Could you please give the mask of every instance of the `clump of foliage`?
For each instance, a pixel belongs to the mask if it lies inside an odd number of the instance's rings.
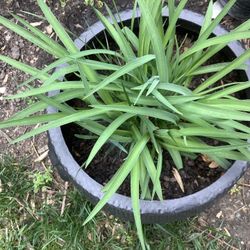
[[[46,168],[44,172],[38,172],[34,173],[32,177],[33,177],[33,184],[34,192],[36,193],[38,192],[45,187],[46,187],[46,185],[53,181],[52,172],[53,171],[49,168]]]
[[[85,164],[88,166],[105,143],[110,142],[127,153],[127,157],[116,173],[103,189],[104,195],[84,223],[89,221],[100,211],[129,175],[131,179],[131,196],[134,212],[134,217],[142,247],[146,249],[142,230],[139,199],[163,199],[160,177],[163,166],[163,151],[168,152],[178,170],[183,168],[182,156],[195,157],[200,154],[204,154],[219,165],[225,168],[230,167],[230,160],[250,160],[249,147],[250,129],[246,123],[250,121],[250,101],[239,99],[236,94],[250,87],[250,82],[234,82],[218,85],[220,80],[234,70],[246,68],[245,63],[250,57],[250,49],[232,61],[215,64],[206,65],[207,61],[227,46],[229,42],[240,39],[250,38],[250,19],[229,33],[218,37],[211,37],[212,32],[236,1],[230,0],[223,10],[214,20],[212,19],[213,1],[210,1],[204,21],[197,39],[190,48],[184,49],[177,39],[176,30],[178,18],[188,0],[181,0],[177,8],[172,0],[168,1],[169,14],[168,25],[165,27],[161,12],[164,1],[138,0],[135,4],[134,13],[139,5],[141,15],[138,35],[134,30],[136,19],[132,18],[130,26],[120,25],[110,9],[106,6],[110,19],[106,18],[95,8],[95,12],[118,47],[119,51],[114,51],[110,48],[79,50],[43,0],[38,0],[38,4],[60,40],[62,44],[53,40],[18,16],[14,16],[21,26],[0,16],[0,23],[38,46],[58,59],[41,70],[1,55],[1,60],[31,75],[30,79],[21,84],[28,89],[9,98],[10,99],[35,96],[39,101],[29,106],[8,120],[0,123],[0,128],[26,125],[43,124],[14,140],[15,143],[56,127],[71,123],[75,123],[88,131],[88,135],[77,135],[83,138],[94,138],[96,142]],[[83,100],[87,106],[79,110],[68,105],[68,101],[76,98]],[[210,73],[210,77],[193,88],[193,78]],[[56,107],[60,112],[51,114],[35,115],[49,106]],[[75,73],[81,79],[76,81],[57,80],[69,73]],[[60,94],[48,98],[46,92],[60,90]],[[35,88],[30,84],[37,79],[42,83],[40,87]],[[212,146],[206,142],[212,139],[220,142],[218,146]],[[50,71],[65,63],[65,67],[55,72]],[[97,60],[87,58],[91,55],[97,56]]]
[[[85,5],[90,6],[95,6],[99,8],[103,7],[104,3],[103,1],[97,0],[84,0]]]

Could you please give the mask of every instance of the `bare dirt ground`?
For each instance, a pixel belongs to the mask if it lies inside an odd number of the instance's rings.
[[[245,175],[233,189],[223,198],[212,207],[200,215],[199,222],[202,225],[209,225],[223,228],[225,233],[241,239],[242,249],[250,249],[250,168]],[[40,68],[44,65],[50,62],[52,58],[30,43],[26,41],[12,32],[0,26],[0,54],[6,55]],[[10,154],[18,158],[26,157],[30,160],[32,168],[43,166],[39,163],[34,163],[34,160],[40,155],[47,150],[47,142],[46,133],[38,136],[32,140],[25,141],[16,145],[10,145],[8,141],[24,133],[28,128],[16,128],[0,131],[0,158],[5,154]],[[96,19],[92,11],[84,6],[82,0],[69,0],[64,7],[62,0],[50,0],[50,5],[53,11],[59,18],[62,23],[77,36],[89,25],[95,21]],[[12,101],[3,100],[4,96],[16,93],[17,88],[17,84],[23,82],[28,76],[10,67],[4,63],[0,62],[0,120],[3,120],[13,114],[17,111],[22,109],[28,104],[21,100]],[[48,24],[37,18],[22,12],[25,11],[35,14],[42,15],[35,0],[0,0],[0,14],[10,19],[12,18],[10,12],[21,15],[26,17],[28,21],[44,30],[44,32],[50,32]],[[204,12],[208,1],[204,0],[199,1],[190,0],[187,7],[198,12]],[[229,30],[241,23],[228,16],[223,23]],[[120,10],[131,6],[131,1],[117,1]],[[50,164],[47,158],[45,163]],[[245,46],[249,43],[247,40]],[[229,247],[226,249],[235,249]]]

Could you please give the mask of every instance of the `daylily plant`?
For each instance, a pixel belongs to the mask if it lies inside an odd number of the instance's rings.
[[[0,124],[0,129],[18,126],[41,124],[13,141],[15,143],[56,127],[71,123],[75,123],[87,131],[85,135],[77,135],[78,138],[96,140],[85,164],[85,168],[90,164],[104,144],[111,143],[126,153],[126,158],[118,170],[103,189],[103,196],[85,221],[86,224],[100,211],[129,175],[131,186],[131,197],[136,225],[142,248],[146,249],[143,233],[140,211],[140,199],[163,199],[160,177],[164,167],[163,152],[167,151],[177,170],[183,169],[183,156],[194,158],[204,154],[221,167],[228,168],[231,164],[230,160],[250,160],[249,148],[250,129],[247,124],[250,120],[250,100],[239,99],[237,93],[250,88],[250,82],[232,82],[221,85],[220,80],[234,70],[246,70],[245,62],[250,58],[250,50],[246,50],[243,54],[232,61],[210,64],[209,60],[227,46],[231,42],[236,40],[250,38],[250,19],[227,34],[216,37],[210,35],[237,0],[230,0],[219,15],[213,20],[213,1],[210,1],[204,21],[197,38],[189,48],[184,49],[185,37],[182,42],[177,37],[176,30],[178,19],[187,2],[182,0],[176,8],[173,0],[168,0],[169,17],[166,21],[162,16],[162,8],[166,1],[156,0],[135,0],[134,15],[129,26],[122,25],[106,5],[109,18],[105,17],[99,10],[95,9],[96,14],[119,49],[114,51],[108,45],[98,49],[79,50],[63,27],[43,0],[37,0],[46,19],[52,27],[60,41],[55,41],[19,16],[13,15],[15,22],[0,16],[0,23],[53,56],[56,60],[42,70],[0,54],[0,60],[32,76],[16,87],[25,86],[26,90],[6,99],[37,97],[37,101]],[[69,106],[67,102],[73,99],[81,99],[85,104],[85,108],[79,109]],[[49,106],[56,107],[60,112],[52,114],[44,114],[38,113]],[[140,10],[139,33],[135,30],[137,6]],[[209,76],[194,87],[193,81],[195,77]],[[79,80],[69,81],[64,77],[68,74],[75,74]],[[61,90],[57,96],[48,97],[45,93],[55,90]],[[31,86],[34,80],[39,80],[42,84],[38,87]],[[208,140],[216,140],[220,144],[215,146],[208,144]],[[55,67],[67,63],[66,67],[54,72]],[[98,59],[89,59],[91,55]],[[174,173],[178,178],[178,170]]]

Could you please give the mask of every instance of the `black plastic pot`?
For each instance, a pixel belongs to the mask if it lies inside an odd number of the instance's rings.
[[[245,20],[250,18],[250,1],[248,0],[237,0],[233,7],[230,9],[229,14],[235,18],[241,20]],[[229,0],[219,0],[220,3],[224,6],[228,1]]]
[[[142,223],[166,223],[173,220],[183,219],[196,214],[205,209],[213,202],[227,192],[237,181],[247,169],[247,162],[240,161],[236,161],[228,171],[214,183],[206,188],[194,194],[181,198],[162,201],[146,201],[142,200],[140,204],[141,208]],[[74,159],[67,146],[64,139],[61,128],[50,129],[49,134],[49,139],[50,157],[53,164],[58,170],[62,178],[71,182],[77,187],[79,191],[93,203],[98,202],[104,194],[101,192],[102,186],[84,172],[84,171]],[[133,210],[130,198],[119,194],[115,194],[106,205],[104,209],[114,215],[124,220],[133,221]],[[181,15],[179,23],[182,27],[190,31],[199,30],[203,20],[203,16],[185,9]],[[99,21],[93,25],[74,42],[80,49],[95,36],[105,29]],[[244,52],[244,50],[239,42],[229,43],[227,51],[229,56],[238,56]],[[133,11],[129,10],[120,13],[119,17],[124,21],[131,19]],[[219,26],[214,31],[214,35],[220,35],[228,32]],[[248,62],[249,67],[247,71],[242,73],[242,78],[250,80],[250,63]],[[48,113],[58,112],[55,108],[49,107]],[[168,8],[163,9],[163,15],[168,17]],[[58,94],[58,92],[54,92],[49,95],[52,96]],[[139,10],[136,15],[140,16]]]

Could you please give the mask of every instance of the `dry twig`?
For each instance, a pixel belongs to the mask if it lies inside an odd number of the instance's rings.
[[[63,199],[62,204],[61,211],[60,215],[62,216],[64,212],[66,203],[66,199],[68,187],[68,182],[65,182],[64,189]]]

